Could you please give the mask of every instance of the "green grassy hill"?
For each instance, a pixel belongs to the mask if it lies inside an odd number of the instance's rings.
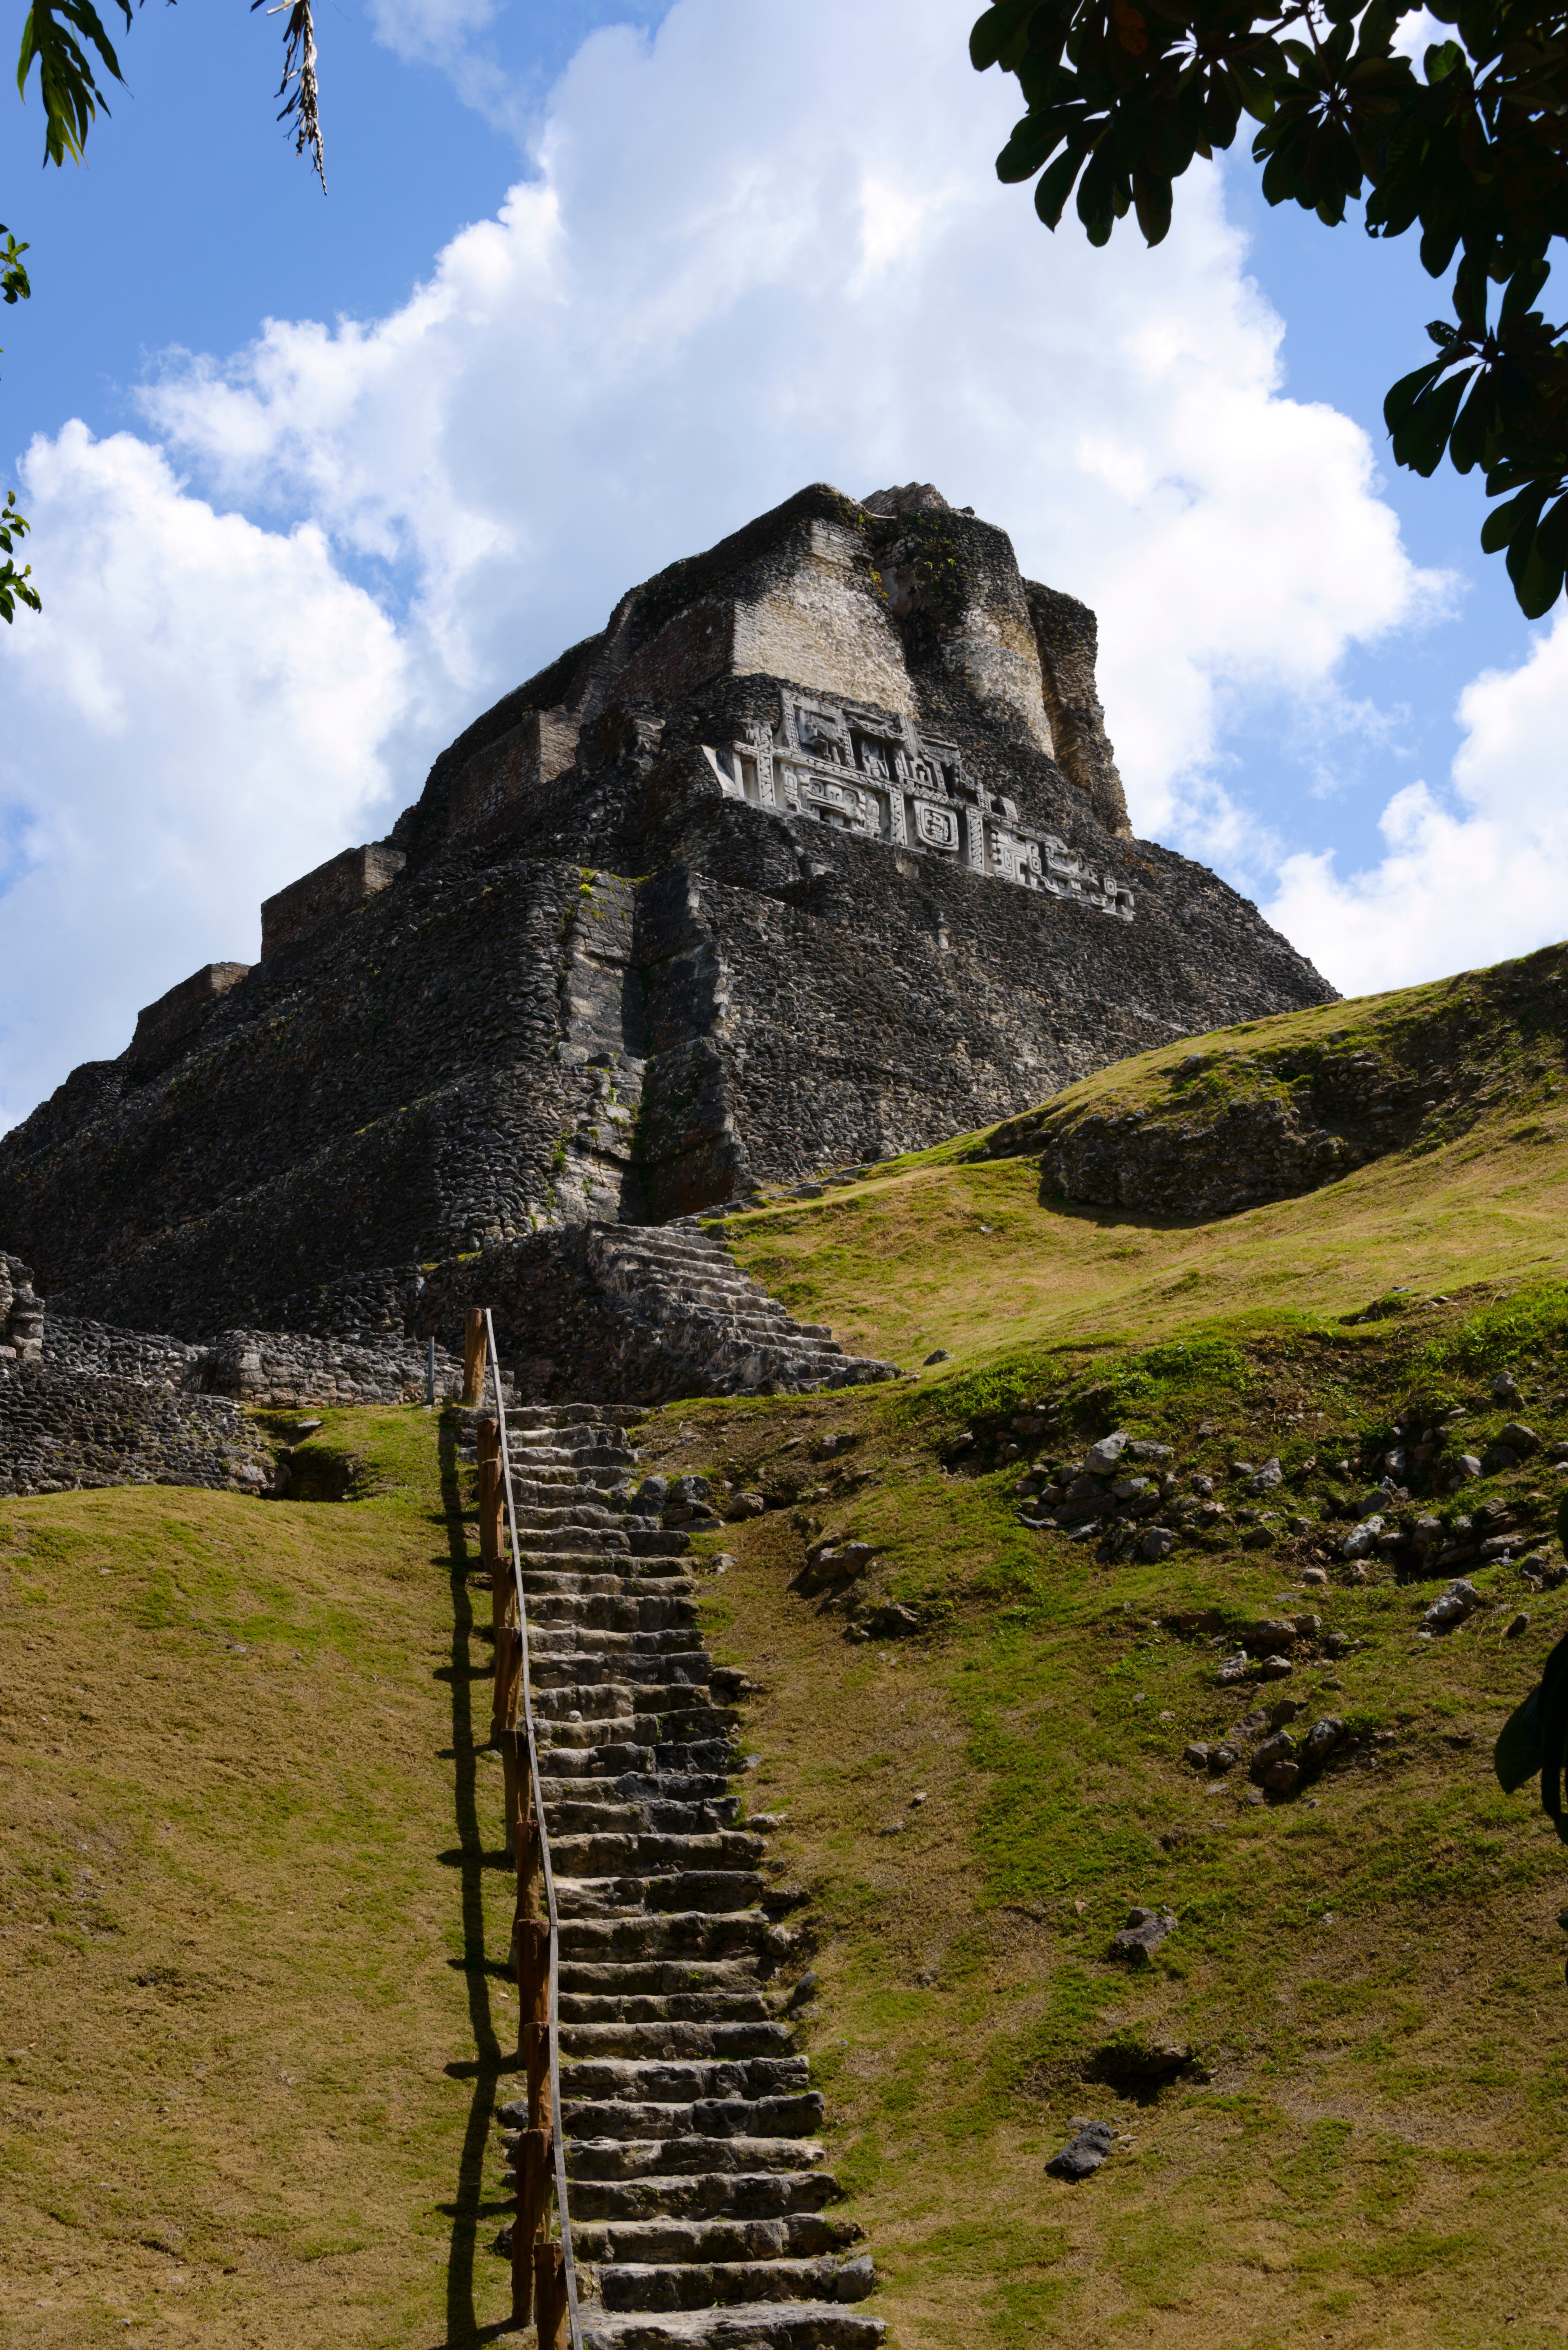
[[[738,1257],[800,1312],[909,1365],[941,1347],[952,1358],[889,1391],[669,1410],[649,1430],[660,1462],[714,1469],[768,1506],[708,1539],[732,1563],[709,1586],[719,1645],[752,1674],[760,1803],[789,1811],[778,1859],[810,1892],[822,1988],[808,2029],[838,2137],[834,2150],[888,2279],[881,2303],[901,2350],[969,2338],[991,2344],[1556,2344],[1568,2235],[1562,2122],[1568,2073],[1564,1855],[1529,1791],[1505,1799],[1490,1768],[1495,1733],[1568,1622],[1552,1523],[1566,1482],[1547,1454],[1568,1437],[1567,1124],[1555,1118],[1563,1047],[1554,956],[1468,986],[1470,1001],[1513,997],[1487,1039],[1486,1090],[1324,1188],[1207,1222],[1064,1201],[1050,1181],[1050,1139],[1077,1118],[1164,1101],[1181,1062],[1295,1054],[1332,1026],[1349,1053],[1386,1038],[1457,1100],[1475,1032],[1438,1067],[1459,983],[1273,1022],[1123,1065],[1014,1125],[727,1224]],[[1113,1428],[1168,1445],[1179,1487],[1205,1473],[1230,1513],[1152,1562],[1020,1524],[1020,1475],[1073,1461]],[[1465,1569],[1486,1603],[1458,1633],[1424,1638],[1422,1614],[1450,1580],[1410,1551],[1351,1571],[1339,1550],[1401,1429],[1441,1439],[1388,1520],[1497,1516],[1515,1555]],[[1246,1759],[1217,1777],[1183,1757],[1284,1702],[1345,1729],[1326,1767],[1282,1801],[1253,1784]],[[1280,1681],[1222,1685],[1218,1666],[1251,1624],[1289,1614],[1319,1618]],[[1122,2143],[1105,2170],[1072,2188],[1044,2168],[1081,2117],[1110,2119]],[[862,1580],[806,1594],[794,1586],[809,1545],[827,1536],[875,1552]],[[1528,1461],[1450,1491],[1456,1463],[1520,1419],[1542,1439]],[[1134,1906],[1174,1911],[1177,1931],[1135,1972],[1111,1943]],[[919,1619],[914,1637],[858,1637],[892,1601]],[[1284,1482],[1260,1499],[1230,1464],[1273,1458]],[[1191,2052],[1180,2073],[1158,2084],[1159,2049]]]
[[[335,1508],[164,1488],[71,1493],[0,1503],[0,2343],[18,2350],[179,2342],[295,2348],[471,2341],[507,2306],[501,2263],[491,2250],[502,2205],[493,2109],[503,2049],[515,2046],[515,2002],[504,1978],[509,1878],[500,1860],[500,1765],[473,1742],[488,1736],[488,1649],[473,1638],[453,1489],[432,1420],[417,1411],[330,1412],[310,1454],[358,1453],[379,1491]]]
[[[1079,2345],[1560,2345],[1564,2328],[1567,1860],[1529,1792],[1504,1798],[1489,1760],[1498,1727],[1567,1624],[1553,1446],[1568,1445],[1568,1318],[1559,956],[1190,1043],[1109,1072],[1025,1119],[728,1223],[740,1261],[850,1345],[927,1369],[878,1390],[670,1407],[646,1425],[646,1462],[728,1480],[724,1523],[697,1537],[714,1645],[751,1677],[752,1809],[779,1813],[774,1873],[798,1886],[816,1990],[801,2027],[828,2102],[832,2158],[877,2257],[892,2350]],[[464,2345],[490,2337],[505,2307],[493,2116],[506,2039],[498,1772],[472,1745],[486,1654],[472,1629],[457,1492],[423,1413],[330,1414],[324,1441],[368,1458],[381,1490],[331,1507],[146,1490],[0,1503],[0,1651],[11,1818],[4,1844],[0,2344]],[[1170,1551],[1027,1527],[1036,1489],[1113,1429],[1168,1448]],[[1221,1166],[1231,1142],[1298,1172],[1337,1137],[1352,1172],[1227,1216],[1064,1197],[1062,1181],[1108,1185],[1117,1135],[1151,1168]],[[1325,1762],[1282,1797],[1255,1783],[1251,1761],[1280,1706],[1344,1726]],[[1404,1456],[1386,1531],[1435,1519],[1437,1536],[1347,1563],[1343,1541],[1392,1452]],[[1463,1567],[1485,1603],[1456,1632],[1424,1638],[1438,1554],[1486,1539],[1510,1548]],[[1288,1675],[1220,1679],[1252,1626],[1299,1617]],[[1077,2188],[1044,2168],[1081,2116],[1114,2124],[1114,2157]],[[1133,1907],[1173,1912],[1176,1930],[1136,1970],[1112,1945]],[[1522,1419],[1539,1449],[1455,1487],[1459,1462]],[[802,1588],[808,1550],[867,1545],[865,1572]],[[1248,1472],[1275,1458],[1282,1482],[1254,1495]],[[1228,1772],[1184,1758],[1231,1741]]]

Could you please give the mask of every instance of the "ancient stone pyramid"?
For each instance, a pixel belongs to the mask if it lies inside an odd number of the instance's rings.
[[[83,1066],[0,1147],[0,1231],[60,1309],[194,1336],[234,1323],[358,1326],[396,1316],[374,1277],[598,1225],[660,1223],[833,1164],[864,1163],[1018,1111],[1097,1066],[1177,1035],[1323,1000],[1332,991],[1251,907],[1205,869],[1132,834],[1095,685],[1095,617],[1071,597],[1022,579],[1006,534],[918,484],[857,502],[819,484],[626,595],[604,629],[485,712],[442,755],[387,840],[346,851],[265,903],[260,962],[213,964],[142,1012],[119,1059]]]

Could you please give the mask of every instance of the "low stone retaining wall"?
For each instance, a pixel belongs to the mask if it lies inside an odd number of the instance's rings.
[[[390,1404],[425,1401],[428,1393],[426,1348],[419,1343],[358,1343],[340,1338],[320,1338],[295,1331],[235,1330],[222,1333],[203,1353],[202,1385],[251,1404],[276,1406]],[[436,1398],[440,1401],[462,1399],[462,1363],[439,1346],[436,1351]]]
[[[223,1398],[189,1393],[148,1381],[57,1368],[46,1362],[20,1364],[0,1380],[0,1496],[47,1493],[80,1488],[159,1483],[258,1493],[274,1490],[275,1464],[251,1420],[235,1404]]]

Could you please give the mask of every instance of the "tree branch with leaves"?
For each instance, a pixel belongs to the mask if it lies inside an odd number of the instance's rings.
[[[1496,0],[1438,0],[1429,12],[1458,36],[1427,47],[1419,75],[1396,43],[1419,0],[1297,0],[1262,11],[1246,0],[994,0],[972,27],[971,62],[1016,76],[1027,108],[996,162],[1003,182],[1036,181],[1035,210],[1054,231],[1071,199],[1091,242],[1101,246],[1130,210],[1151,246],[1169,231],[1175,182],[1196,161],[1230,149],[1247,119],[1269,203],[1295,203],[1334,226],[1363,196],[1367,233],[1387,238],[1418,229],[1421,262],[1438,278],[1454,265],[1453,319],[1428,327],[1437,354],[1391,387],[1384,405],[1396,462],[1428,477],[1446,455],[1462,474],[1480,467],[1495,506],[1481,533],[1487,552],[1503,551],[1519,605],[1532,619],[1554,605],[1568,572],[1568,328],[1552,325],[1535,305],[1548,279],[1552,243],[1568,234],[1568,13]]]
[[[16,80],[25,101],[35,67],[44,111],[45,163],[83,162],[88,134],[98,115],[110,113],[100,77],[124,84],[113,42],[91,0],[33,0],[22,31]],[[265,6],[269,15],[286,15],[283,77],[276,94],[285,100],[277,119],[293,129],[296,154],[309,158],[326,192],[312,0],[251,0],[253,13]],[[43,608],[27,565],[18,570],[12,557],[31,525],[16,509],[15,492],[7,492],[0,519],[0,619],[11,623],[18,601],[37,612]],[[0,223],[0,294],[8,307],[31,296],[30,280],[21,257],[29,248]],[[133,23],[132,0],[114,0],[128,29]]]

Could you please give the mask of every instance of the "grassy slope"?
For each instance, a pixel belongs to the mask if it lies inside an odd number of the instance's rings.
[[[836,2158],[877,2251],[897,2350],[974,2339],[1014,2350],[1040,2342],[1560,2344],[1568,2210],[1561,2124],[1568,2074],[1561,1849],[1527,1794],[1502,1798],[1489,1766],[1495,1731],[1568,1622],[1568,1593],[1532,1596],[1513,1566],[1477,1574],[1494,1607],[1447,1641],[1415,1637],[1431,1585],[1303,1587],[1299,1571],[1324,1555],[1329,1505],[1369,1482],[1308,1472],[1289,1492],[1314,1532],[1262,1553],[1220,1537],[1156,1565],[1116,1565],[1017,1526],[1005,1424],[1022,1400],[1062,1399],[1064,1433],[1025,1451],[1063,1459],[1113,1424],[1174,1441],[1183,1467],[1226,1476],[1231,1457],[1374,1456],[1413,1388],[1472,1405],[1465,1442],[1480,1444],[1507,1415],[1486,1394],[1491,1372],[1511,1364],[1542,1437],[1568,1436],[1568,1321],[1561,1144],[1520,1133],[1521,1106],[1505,1083],[1464,1139],[1368,1168],[1331,1190],[1205,1228],[1161,1226],[1046,1201],[1028,1163],[961,1164],[956,1144],[811,1205],[775,1208],[729,1225],[742,1263],[847,1340],[909,1361],[942,1344],[955,1358],[913,1389],[670,1409],[649,1423],[650,1457],[763,1489],[769,1513],[709,1541],[734,1560],[707,1598],[718,1645],[765,1685],[750,1717],[761,1803],[790,1810],[778,1861],[805,1886],[824,1991],[808,2032],[833,2117]],[[1231,1626],[1280,1609],[1288,1592],[1357,1644],[1345,1661],[1305,1660],[1285,1692],[1352,1723],[1354,1750],[1296,1802],[1254,1806],[1242,1773],[1212,1794],[1180,1757],[1257,1702],[1219,1689],[1212,1645],[1163,1628],[1173,1610],[1216,1606]],[[933,1630],[905,1645],[847,1646],[839,1617],[786,1588],[816,1526],[877,1544],[876,1586],[926,1607]],[[1193,2043],[1214,2073],[1139,2103],[1084,2077],[1097,2048],[1123,2031]],[[1112,2117],[1127,2141],[1107,2171],[1075,2190],[1043,2171],[1075,2116]],[[1150,1969],[1131,1976],[1107,1947],[1132,1903],[1173,1908],[1181,1926]],[[1485,1483],[1543,1527],[1562,1489],[1541,1462]],[[1338,1315],[1407,1284],[1407,1313],[1346,1327]],[[855,1431],[847,1467],[813,1457],[826,1430]]]
[[[1037,1160],[1025,1158],[965,1164],[974,1136],[905,1159],[817,1203],[767,1208],[725,1225],[740,1261],[804,1318],[828,1319],[845,1344],[908,1363],[941,1346],[964,1361],[984,1359],[1001,1344],[1099,1337],[1145,1340],[1186,1329],[1207,1314],[1338,1313],[1398,1284],[1451,1290],[1483,1280],[1568,1271],[1568,1125],[1561,1099],[1563,1040],[1532,1035],[1528,1010],[1511,1033],[1490,1037],[1485,1099],[1472,1094],[1464,1133],[1382,1159],[1317,1192],[1202,1225],[1067,1203],[1043,1191]],[[1061,1109],[1161,1107],[1176,1066],[1199,1050],[1219,1069],[1244,1046],[1248,1065],[1296,1041],[1305,1049],[1336,1035],[1345,1055],[1369,1045],[1385,1053],[1427,1013],[1438,1016],[1457,982],[1246,1024],[1119,1064],[1056,1097]],[[1195,1114],[1184,1093],[1180,1116]]]
[[[504,2307],[502,2263],[489,2254],[499,2157],[487,2147],[499,2039],[515,2041],[504,1988],[483,1966],[482,1902],[504,1958],[500,1868],[482,1866],[475,1814],[497,1843],[500,1771],[472,1754],[466,1718],[484,1655],[466,1632],[468,1599],[452,1579],[435,1430],[419,1412],[332,1413],[320,1444],[345,1439],[382,1472],[378,1496],[335,1509],[165,1489],[68,1494],[0,1504],[0,1748],[6,1794],[0,1865],[5,1922],[0,1942],[0,2343],[23,2346],[197,2341],[209,2345],[420,2345],[468,2340]]]

